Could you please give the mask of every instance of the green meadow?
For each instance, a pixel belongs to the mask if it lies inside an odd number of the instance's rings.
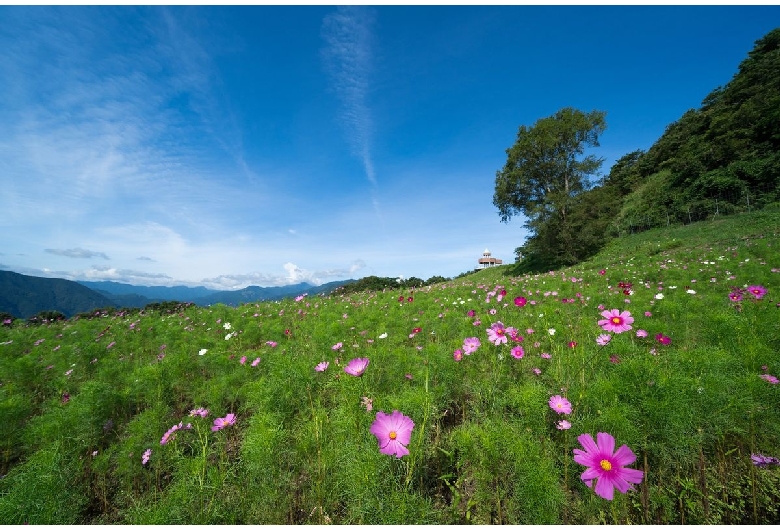
[[[16,524],[769,524],[780,522],[780,384],[774,376],[780,377],[780,211],[767,210],[619,237],[588,262],[549,273],[517,276],[508,264],[421,288],[313,296],[233,307],[184,305],[123,312],[101,311],[64,321],[35,324],[18,320],[0,325],[0,522]],[[641,471],[643,479],[609,501],[581,478],[587,468],[573,459],[585,434],[607,433],[637,457],[624,467]],[[402,412],[414,425],[402,456],[383,453],[372,429],[379,413]],[[603,312],[617,310],[632,329],[612,333],[599,324]],[[369,360],[360,376],[344,370],[356,358]],[[556,395],[571,405],[568,414],[550,405]],[[514,330],[493,343],[498,323]],[[481,345],[465,354],[464,340],[475,337]]]

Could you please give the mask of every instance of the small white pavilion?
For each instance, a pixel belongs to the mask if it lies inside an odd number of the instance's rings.
[[[475,269],[482,269],[503,264],[502,260],[492,257],[490,251],[486,248],[483,253],[481,258],[478,259],[478,265]]]

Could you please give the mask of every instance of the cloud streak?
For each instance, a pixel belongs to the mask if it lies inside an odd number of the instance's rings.
[[[52,254],[71,258],[86,259],[98,257],[107,260],[111,260],[104,252],[98,252],[80,248],[74,248],[72,249],[45,249],[45,252]]]
[[[373,185],[377,184],[371,151],[373,124],[367,101],[369,90],[369,76],[372,66],[372,37],[371,30],[374,20],[374,12],[370,9],[358,6],[345,6],[326,16],[323,22],[322,34],[326,44],[323,54],[332,85],[342,106],[341,120],[346,131],[352,153],[362,161],[367,180]]]

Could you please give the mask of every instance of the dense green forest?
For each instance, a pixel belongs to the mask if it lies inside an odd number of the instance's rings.
[[[667,127],[663,135],[646,151],[638,150],[624,155],[612,167],[607,175],[590,188],[567,190],[567,215],[552,212],[533,223],[526,223],[532,234],[522,246],[517,248],[517,272],[542,271],[576,263],[595,255],[610,239],[652,228],[690,223],[714,217],[764,208],[780,202],[780,27],[758,40],[729,83],[712,91],[703,101],[699,109],[691,109]],[[497,195],[501,180],[497,176]]]

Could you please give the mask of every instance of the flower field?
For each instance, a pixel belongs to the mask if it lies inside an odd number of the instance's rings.
[[[6,523],[55,524],[727,524],[778,523],[780,515],[780,212],[760,212],[620,238],[588,263],[534,276],[511,276],[511,266],[497,267],[419,289],[316,296],[232,307],[182,305],[174,311],[107,312],[38,326],[15,320],[0,325],[0,520]]]

